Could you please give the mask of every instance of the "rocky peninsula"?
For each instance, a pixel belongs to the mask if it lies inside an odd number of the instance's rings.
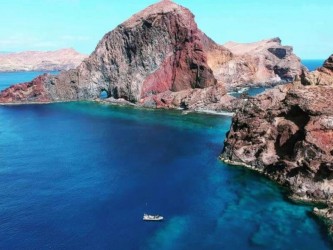
[[[291,84],[277,87],[254,98],[249,98],[237,112],[233,119],[232,125],[226,140],[221,159],[227,163],[235,165],[241,165],[255,170],[262,173],[281,184],[289,188],[291,198],[297,201],[320,203],[326,205],[324,209],[315,208],[314,213],[326,218],[330,228],[330,232],[333,233],[333,211],[332,207],[333,195],[333,89],[332,82],[333,78],[332,55],[322,67],[311,73],[303,73],[299,80]]]
[[[153,5],[136,14],[103,37],[92,54],[76,68],[62,73],[56,76],[42,75],[30,82],[12,86],[0,93],[0,104],[38,103],[83,100],[94,100],[100,97],[101,92],[105,91],[109,101],[126,101],[139,106],[158,108],[182,108],[192,110],[232,110],[239,104],[231,96],[227,95],[227,91],[239,86],[250,84],[254,85],[275,83],[279,81],[289,81],[293,79],[303,70],[299,58],[294,55],[291,47],[281,45],[281,41],[277,38],[246,45],[227,44],[226,46],[219,45],[213,41],[198,28],[193,15],[189,10],[170,1],[163,0]]]
[[[0,72],[5,72],[28,71],[54,71],[67,70],[75,68],[84,60],[87,56],[78,52],[73,49],[69,48],[70,49],[62,49],[54,51],[27,51],[15,53],[0,53]]]

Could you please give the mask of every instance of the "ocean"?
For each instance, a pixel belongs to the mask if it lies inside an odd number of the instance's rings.
[[[53,74],[57,74],[60,72],[56,71],[50,71],[46,72],[38,71],[29,71],[25,72],[0,72],[0,91],[12,85],[17,83],[21,83],[29,81],[42,74],[47,73]]]
[[[302,64],[307,67],[310,71],[313,71],[322,66],[325,60],[326,59],[303,59],[302,61],[301,59]]]
[[[0,106],[0,249],[285,249],[331,249],[324,225],[311,215],[312,206],[297,205],[286,200],[284,190],[260,175],[244,168],[225,165],[218,160],[226,134],[231,123],[231,117],[201,114],[183,114],[179,111],[149,110],[100,104],[88,102],[74,102],[40,105]],[[0,74],[0,86],[6,86],[8,82],[29,81],[33,76],[32,72]],[[163,222],[143,222],[143,213],[160,214],[166,218]]]

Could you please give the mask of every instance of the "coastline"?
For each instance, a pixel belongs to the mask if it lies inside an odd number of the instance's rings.
[[[175,110],[182,111],[182,114],[185,115],[189,113],[195,113],[212,115],[233,117],[234,113],[226,110],[219,111],[204,109],[188,109],[164,107],[147,107],[126,101],[126,100],[111,101],[107,101],[99,99],[96,99],[92,100],[63,100],[59,101],[37,102],[31,102],[9,103],[0,103],[0,106],[10,106],[31,105],[46,105],[56,103],[61,103],[82,102],[88,102],[108,105],[117,106],[123,106],[139,108],[149,110]]]
[[[333,207],[329,206],[331,205],[330,201],[321,199],[309,199],[311,198],[297,196],[292,190],[291,188],[278,181],[266,172],[251,165],[241,162],[232,161],[225,158],[220,155],[218,158],[224,163],[231,166],[244,167],[251,170],[263,175],[264,176],[278,184],[282,187],[287,188],[290,195],[285,196],[289,201],[300,204],[305,204],[313,207],[312,211],[312,215],[314,215],[322,221],[327,227],[327,232],[333,242]]]

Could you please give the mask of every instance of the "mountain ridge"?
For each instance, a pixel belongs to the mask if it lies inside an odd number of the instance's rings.
[[[33,51],[11,52],[0,54],[0,72],[28,71],[47,71],[64,70],[68,70],[77,67],[87,56],[78,52],[72,48],[66,48],[53,51]]]

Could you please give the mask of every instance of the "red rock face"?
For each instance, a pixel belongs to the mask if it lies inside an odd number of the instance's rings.
[[[46,77],[47,79],[47,75],[41,75],[34,79],[33,81],[25,83],[14,85],[8,88],[1,92],[0,99],[0,103],[15,103],[20,102],[23,100],[27,102],[39,102],[41,103],[46,102],[50,102],[51,100],[49,95],[46,90],[44,86],[44,81]]]
[[[161,1],[136,14],[112,31],[106,34],[97,46],[95,51],[74,70],[66,71],[58,76],[48,76],[43,79],[43,86],[45,94],[41,95],[39,88],[30,88],[29,92],[12,89],[8,92],[0,94],[2,103],[15,103],[38,102],[45,100],[51,101],[88,100],[98,98],[102,91],[106,91],[109,97],[120,99],[153,107],[163,105],[156,96],[164,93],[168,96],[169,104],[175,107],[184,106],[189,107],[218,109],[226,106],[230,109],[230,104],[220,103],[231,99],[221,97],[226,94],[225,85],[230,89],[248,82],[254,85],[272,80],[281,77],[293,78],[300,68],[299,60],[293,55],[290,47],[281,45],[281,41],[276,39],[264,41],[255,44],[241,45],[242,55],[234,54],[226,48],[217,44],[199,30],[192,14],[189,10],[170,1]],[[220,99],[211,98],[213,89],[219,91],[214,95]],[[238,53],[240,45],[233,44],[233,49],[236,45]],[[199,101],[198,96],[208,99]],[[194,97],[186,96],[185,92]],[[197,99],[197,103],[192,102]]]
[[[174,74],[173,65],[173,56],[171,56],[164,61],[159,69],[158,69],[153,73],[146,78],[143,84],[143,86],[141,94],[141,98],[144,98],[154,94],[161,93],[172,89],[173,85]]]
[[[59,76],[50,76],[44,77],[38,88],[30,88],[28,92],[22,91],[18,94],[14,87],[9,91],[14,93],[0,93],[2,103],[15,102],[39,102],[47,97],[49,101],[66,100],[82,100],[98,98],[102,90],[107,91],[108,95],[117,99],[122,98],[135,103],[145,98],[168,91],[177,92],[189,89],[201,89],[212,86],[217,83],[212,71],[208,65],[201,34],[194,20],[194,16],[189,10],[170,1],[161,1],[136,14],[103,37],[93,53],[75,70],[64,72]],[[42,86],[45,94],[39,93]]]
[[[215,85],[216,81],[211,70],[207,64],[207,60],[205,52],[203,50],[203,43],[200,36],[200,31],[199,31],[191,13],[184,8],[182,8],[183,14],[186,18],[187,25],[179,25],[185,17],[180,17],[178,14],[158,15],[149,21],[152,29],[159,26],[163,26],[166,22],[167,32],[171,38],[171,43],[174,51],[166,57],[160,67],[147,77],[144,82],[141,93],[141,97],[143,98],[153,94],[161,93],[170,90],[175,92],[187,89],[200,88],[204,88],[210,86]],[[161,2],[159,6],[155,6],[154,8],[161,8],[165,3]]]

